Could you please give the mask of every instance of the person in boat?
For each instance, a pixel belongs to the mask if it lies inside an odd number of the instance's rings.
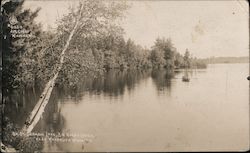
[[[182,78],[182,81],[189,82],[189,79],[188,74],[186,69],[185,74]]]

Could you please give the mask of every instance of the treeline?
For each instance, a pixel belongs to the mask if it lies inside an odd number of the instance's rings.
[[[213,57],[202,59],[203,62],[209,64],[225,63],[249,63],[249,57],[245,56],[247,57]]]
[[[12,1],[6,2],[3,6],[3,35],[5,39],[3,39],[3,78],[4,80],[3,87],[7,93],[14,89],[21,87],[32,87],[39,83],[42,85],[50,79],[54,74],[58,65],[61,52],[66,43],[71,31],[74,27],[75,22],[74,18],[81,13],[78,26],[76,28],[76,32],[72,37],[65,55],[65,61],[58,82],[73,85],[88,75],[100,75],[111,69],[117,69],[121,70],[128,69],[146,69],[151,68],[155,69],[162,68],[170,69],[185,68],[205,68],[207,65],[195,58],[191,57],[188,49],[183,56],[178,52],[170,38],[157,38],[154,45],[149,49],[142,47],[130,39],[124,40],[124,31],[120,25],[118,25],[116,21],[123,17],[123,13],[129,8],[124,2],[119,2],[95,1],[85,0],[83,3],[83,11],[78,6],[69,8],[69,13],[63,16],[61,20],[57,22],[57,30],[42,31],[41,26],[33,21],[38,14],[39,9],[34,12],[22,9],[23,1]],[[13,38],[11,34],[10,23],[10,18],[15,16],[19,24],[35,36],[34,38]]]
[[[65,60],[57,82],[64,85],[74,86],[80,81],[90,76],[95,77],[98,75],[102,75],[107,71],[114,69],[124,70],[127,69],[159,69],[164,68],[170,70],[181,68],[204,68],[206,65],[195,58],[191,57],[188,49],[183,56],[175,48],[171,39],[157,38],[154,45],[149,49],[140,46],[130,39],[124,40],[124,31],[117,21],[121,18],[128,7],[125,2],[119,1],[83,0],[80,6],[69,8],[69,13],[65,15],[57,23],[57,29],[53,30],[43,31],[40,24],[34,21],[40,10],[33,11],[23,8],[24,1],[6,0],[2,2],[1,16],[2,26],[2,42],[1,46],[3,67],[2,74],[3,106],[10,101],[17,105],[17,101],[11,100],[13,91],[18,92],[19,95],[25,95],[25,88],[35,88],[35,86],[42,88],[47,81],[55,74],[59,63],[60,56],[65,45],[69,42],[69,46],[65,53]],[[3,142],[23,151],[39,150],[39,146],[34,145],[33,141],[12,137],[10,131],[16,129],[14,125],[8,126],[9,122],[4,117],[5,122],[3,124],[5,136],[3,136]],[[35,37],[21,38],[13,37],[12,28],[13,25],[18,26],[29,32],[28,34]],[[75,28],[75,32],[71,37],[70,33]]]

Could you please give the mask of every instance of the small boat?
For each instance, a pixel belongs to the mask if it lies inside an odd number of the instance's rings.
[[[187,76],[183,76],[182,79],[183,82],[189,82],[190,80]]]
[[[188,76],[187,70],[186,69],[185,74],[182,78],[182,81],[185,82],[189,82],[190,80]]]

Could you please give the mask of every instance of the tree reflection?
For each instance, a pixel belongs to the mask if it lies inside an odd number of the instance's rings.
[[[61,95],[56,92],[58,91],[54,91],[51,96],[50,98],[50,102],[47,105],[45,109],[46,114],[45,112],[43,115],[41,122],[37,124],[41,124],[34,130],[41,131],[54,132],[58,133],[62,132],[62,131],[65,126],[65,118],[62,116],[61,111],[61,105],[62,101],[60,96]]]
[[[4,113],[5,117],[7,117],[16,124],[18,125],[16,126],[22,126],[24,123],[29,114],[33,109],[40,96],[41,92],[39,89],[40,88],[34,89],[28,88],[24,88],[22,89],[14,90],[10,93],[12,94],[7,96],[9,97],[5,102]]]
[[[171,91],[171,79],[174,78],[175,74],[175,72],[171,70],[159,69],[155,70],[153,70],[151,74],[151,78],[152,77],[154,84],[155,82],[156,87],[159,92],[163,92],[167,91],[169,94]]]
[[[32,89],[28,88],[22,88],[24,89],[13,90],[10,95],[6,96],[10,98],[5,98],[5,105],[3,111],[4,115],[3,119],[1,135],[2,139],[5,144],[9,144],[16,149],[21,152],[25,152],[30,151],[28,152],[40,151],[42,150],[43,142],[39,141],[36,141],[34,137],[27,137],[20,135],[13,136],[13,132],[20,132],[22,127],[23,127],[25,121],[30,113],[34,107],[38,99],[40,94],[41,94],[39,90]]]
[[[88,77],[84,78],[82,82],[81,82],[76,86],[72,88],[71,88],[64,86],[57,87],[56,89],[60,95],[59,97],[69,97],[77,101],[81,101],[84,94],[88,92],[92,95],[96,95],[103,94],[106,96],[110,96],[115,97],[123,95],[126,88],[129,92],[134,89],[137,83],[138,83],[142,80],[150,76],[150,71],[148,70],[128,70],[124,71],[116,70],[110,70],[102,76],[94,78],[92,77]]]

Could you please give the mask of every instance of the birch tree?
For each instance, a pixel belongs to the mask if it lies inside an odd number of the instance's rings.
[[[99,1],[82,1],[83,11],[82,9],[82,14],[79,19],[79,26],[78,26],[75,34],[72,38],[69,48],[66,54],[65,62],[60,79],[66,79],[70,83],[75,84],[87,74],[91,74],[102,73],[104,69],[106,55],[111,49],[112,55],[116,49],[109,47],[107,40],[111,37],[115,39],[119,39],[122,37],[123,31],[116,20],[121,18],[127,6],[125,3],[121,2]],[[73,18],[79,14],[79,7],[72,7],[69,14],[62,19],[58,24],[58,31],[62,38],[67,37],[68,33],[72,27]]]
[[[95,67],[94,63],[95,58],[93,52],[99,48],[94,48],[91,41],[96,42],[96,38],[103,35],[107,35],[112,27],[117,27],[115,20],[121,16],[126,7],[123,3],[104,1],[94,1],[86,0],[84,1],[80,1],[79,5],[75,7],[71,7],[69,14],[64,16],[58,23],[57,36],[59,44],[63,44],[57,49],[61,48],[60,56],[56,64],[56,69],[52,73],[53,75],[46,85],[42,93],[38,102],[31,113],[25,123],[25,126],[23,127],[23,131],[28,133],[31,132],[34,127],[39,120],[48,102],[57,78],[63,67],[64,69],[64,75],[60,74],[63,77],[71,75],[70,71],[74,70],[78,72],[73,78],[76,78],[82,74],[86,73],[90,66],[94,66]],[[77,66],[73,67],[69,67],[68,65],[64,66],[65,59],[69,61],[66,63],[73,63]],[[90,42],[91,44],[87,44],[86,42]],[[103,50],[99,49],[100,53]],[[75,60],[76,57],[79,60]],[[82,60],[86,58],[86,61]]]

